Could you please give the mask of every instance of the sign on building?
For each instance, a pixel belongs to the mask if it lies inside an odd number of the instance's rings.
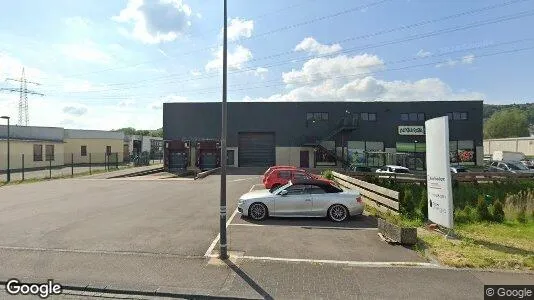
[[[449,150],[449,122],[447,117],[440,117],[429,120],[425,122],[426,134],[426,155],[427,177],[428,209],[428,219],[447,228],[453,228],[453,205]]]
[[[425,135],[425,127],[423,126],[398,126],[398,134],[401,135]]]

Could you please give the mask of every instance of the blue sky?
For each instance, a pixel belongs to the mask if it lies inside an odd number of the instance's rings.
[[[269,1],[229,0],[229,101],[397,101],[482,99],[487,103],[530,103],[533,94],[534,46],[534,0],[450,0],[329,0],[275,0]],[[0,87],[15,87],[7,78],[19,77],[23,66],[29,80],[40,82],[40,86],[28,85],[31,89],[44,93],[45,97],[29,96],[30,125],[94,129],[110,129],[128,126],[139,128],[158,128],[162,126],[161,103],[187,101],[221,101],[221,54],[222,0],[130,0],[119,1],[21,0],[4,2],[0,18]],[[0,93],[0,112],[16,117],[18,94]]]

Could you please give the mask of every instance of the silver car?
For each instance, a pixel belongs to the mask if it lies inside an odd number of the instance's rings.
[[[355,215],[362,215],[364,207],[359,191],[344,191],[339,188],[322,181],[310,180],[302,180],[300,181],[290,182],[283,186],[271,191],[266,189],[249,192],[241,196],[238,202],[238,211],[244,217],[249,217],[255,220],[263,220],[269,216],[278,217],[327,217],[336,222],[342,222]]]

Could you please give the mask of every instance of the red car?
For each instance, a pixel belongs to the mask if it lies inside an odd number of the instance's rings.
[[[293,166],[271,166],[273,167],[269,167],[265,172],[262,179],[262,181],[264,184],[268,176],[273,170],[280,169],[297,169],[297,167]]]
[[[302,169],[298,169],[294,167],[288,168],[277,168],[271,171],[266,177],[263,182],[266,189],[274,189],[283,185],[287,184],[290,180],[303,179],[313,179],[326,182],[335,186],[335,182],[329,180],[317,175],[312,174]]]

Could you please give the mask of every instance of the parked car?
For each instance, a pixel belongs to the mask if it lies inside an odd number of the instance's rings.
[[[409,174],[411,173],[409,169],[405,167],[394,165],[387,165],[376,170],[376,173],[397,174]]]
[[[270,216],[275,217],[327,217],[336,222],[341,222],[346,220],[352,216],[363,214],[364,206],[359,192],[354,190],[345,191],[324,181],[312,179],[297,179],[286,184],[276,189],[252,191],[241,196],[238,202],[238,212],[244,217],[249,217],[254,220],[260,221]]]
[[[263,183],[266,189],[275,189],[283,185],[287,184],[290,180],[306,179],[310,180],[313,179],[325,182],[336,186],[336,183],[321,176],[312,174],[307,171],[303,169],[299,169],[292,167],[290,168],[278,168],[273,170],[268,174]]]
[[[525,165],[518,161],[493,161],[490,165],[488,169],[489,172],[506,172],[520,174],[534,174],[534,170],[531,170],[525,166]]]
[[[273,170],[280,169],[297,169],[297,167],[293,166],[270,166],[265,172],[262,179],[262,182],[266,182],[265,181],[268,176]]]
[[[523,161],[519,161],[529,169],[534,169],[534,162],[531,160],[521,160]]]
[[[452,173],[462,173],[467,172],[467,170],[464,166],[460,166],[458,165],[456,166],[451,166],[450,169]]]

